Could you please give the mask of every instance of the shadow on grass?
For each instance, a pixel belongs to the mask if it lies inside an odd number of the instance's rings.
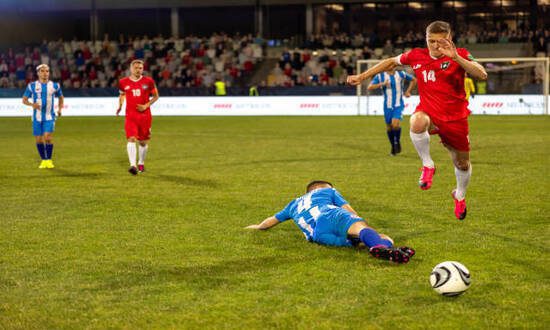
[[[188,177],[173,175],[167,175],[161,174],[157,175],[152,176],[148,175],[143,176],[155,180],[159,180],[179,185],[192,186],[196,186],[213,188],[217,188],[220,186],[218,182],[213,180],[205,179],[196,179]]]
[[[158,284],[174,282],[184,283],[201,291],[212,290],[222,286],[227,287],[240,285],[244,282],[243,275],[261,273],[269,269],[276,269],[284,265],[298,264],[304,262],[304,258],[290,257],[283,258],[272,256],[274,257],[246,258],[222,261],[214,264],[206,265],[179,266],[154,265],[147,263],[129,263],[123,264],[118,267],[121,271],[111,275],[103,280],[101,284],[90,290],[93,291],[110,291],[123,289],[140,286],[149,287],[154,284]]]
[[[263,164],[290,163],[301,162],[308,163],[315,162],[332,161],[353,160],[357,160],[359,157],[333,157],[331,158],[306,158],[284,159],[270,159],[250,161],[243,162],[227,163],[223,164],[223,163],[218,164],[215,166],[211,166],[216,168],[221,167],[225,168],[234,166],[238,166],[258,164]]]

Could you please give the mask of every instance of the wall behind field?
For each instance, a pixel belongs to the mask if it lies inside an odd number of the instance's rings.
[[[274,116],[278,115],[287,116],[343,116],[366,115],[383,115],[383,96],[364,97],[350,96],[303,96],[267,97],[161,97],[152,108],[153,115],[159,116]],[[480,95],[471,100],[470,108],[473,114],[480,115],[488,114],[495,115],[540,115],[549,113],[545,109],[544,95]],[[114,116],[118,101],[116,97],[66,98],[63,112],[64,116]],[[31,116],[31,109],[21,103],[21,99],[0,99],[0,117]],[[404,114],[408,115],[412,113],[420,101],[417,95],[406,99]]]

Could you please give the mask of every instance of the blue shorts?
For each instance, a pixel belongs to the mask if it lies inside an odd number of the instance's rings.
[[[46,121],[40,121],[42,122],[37,121],[33,121],[33,135],[36,136],[41,136],[45,134],[46,133],[52,133],[54,132],[55,122],[54,120],[50,120]]]
[[[386,124],[391,124],[392,119],[396,119],[401,120],[403,119],[402,113],[404,109],[404,107],[389,108],[385,107],[384,108],[384,116]]]
[[[328,206],[321,209],[321,213],[317,220],[313,235],[313,241],[320,244],[334,246],[352,246],[352,243],[348,239],[348,229],[355,223],[364,220],[356,215],[342,208],[333,206]]]

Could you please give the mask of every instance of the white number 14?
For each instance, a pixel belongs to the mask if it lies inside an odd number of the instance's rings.
[[[435,82],[436,81],[435,72],[432,70],[428,71],[424,70],[422,72],[425,84],[426,83],[429,81]]]

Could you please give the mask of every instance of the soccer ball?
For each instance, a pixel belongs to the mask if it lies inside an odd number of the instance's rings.
[[[432,271],[430,277],[430,283],[433,289],[440,294],[446,296],[458,296],[468,289],[471,283],[469,270],[461,263],[454,261],[445,261],[435,266]]]

